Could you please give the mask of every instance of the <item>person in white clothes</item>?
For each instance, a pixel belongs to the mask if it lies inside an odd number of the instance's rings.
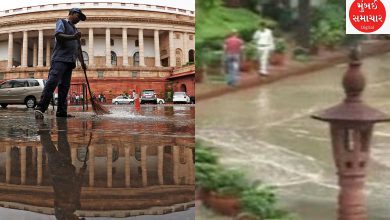
[[[259,30],[256,31],[253,36],[253,40],[254,40],[257,46],[258,51],[259,63],[259,74],[263,76],[267,76],[268,74],[268,62],[270,54],[274,48],[274,40],[272,30],[266,28],[264,21],[259,24]]]

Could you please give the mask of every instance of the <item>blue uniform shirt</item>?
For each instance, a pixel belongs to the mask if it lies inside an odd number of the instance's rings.
[[[71,63],[75,64],[79,53],[78,50],[79,45],[78,44],[77,40],[67,40],[59,41],[56,37],[55,39],[55,43],[53,51],[52,60],[53,63],[55,61]],[[73,35],[77,32],[77,28],[67,20],[59,19],[56,23],[55,37],[57,34],[61,33],[69,35]]]

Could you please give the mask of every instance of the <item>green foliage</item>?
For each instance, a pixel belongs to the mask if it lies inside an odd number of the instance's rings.
[[[196,2],[196,10],[198,10],[207,11],[212,9],[221,5],[222,1],[220,0],[199,0],[197,1]]]
[[[196,22],[196,42],[202,44],[207,42],[213,44],[209,41],[218,41],[221,48],[224,39],[230,34],[233,29],[236,29],[240,34],[244,33],[245,35],[244,40],[249,34],[245,33],[253,33],[256,29],[258,24],[260,20],[259,16],[247,10],[242,8],[234,9],[217,6],[218,7],[211,8],[207,10],[197,9]]]
[[[173,93],[171,89],[170,91],[166,91],[165,94],[165,101],[170,102],[172,102],[173,98]]]
[[[241,171],[233,169],[226,169],[223,167],[218,165],[203,163],[195,163],[196,169],[196,180],[197,186],[202,188],[202,189],[216,192],[220,195],[230,196],[234,196],[239,197],[244,190],[248,187],[248,181],[245,177],[244,173]]]
[[[257,59],[258,51],[257,47],[255,43],[248,43],[247,45],[246,43],[244,50],[245,58],[248,60],[255,60]]]
[[[298,61],[305,62],[309,60],[309,51],[307,49],[300,47],[298,47],[293,50],[293,58]]]
[[[313,14],[313,22],[311,30],[311,45],[323,45],[329,47],[334,47],[343,43],[346,37],[345,30],[345,14],[344,10],[337,5],[333,4],[328,4],[330,5],[325,5],[317,8]]]
[[[287,220],[294,219],[287,212],[280,210],[276,208],[277,199],[274,192],[272,187],[268,187],[261,184],[256,184],[242,192],[242,195],[240,201],[241,206],[243,212],[250,213],[256,216],[260,217],[260,219],[271,220]]]
[[[196,144],[195,157],[195,162],[196,164],[201,163],[213,164],[216,165],[217,163],[217,156],[214,151],[210,148],[203,146],[198,140]]]
[[[260,216],[262,219],[272,217],[275,215],[275,211],[276,197],[272,190],[272,188],[261,186],[259,186],[261,185],[249,188],[243,192],[240,201],[241,206],[243,211],[251,213],[257,216]]]
[[[279,53],[283,53],[285,52],[287,48],[287,44],[285,40],[281,38],[277,38],[276,40],[275,38],[275,48],[274,52]]]

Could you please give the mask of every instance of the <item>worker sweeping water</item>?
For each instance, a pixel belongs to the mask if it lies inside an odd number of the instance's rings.
[[[54,91],[58,85],[58,105],[56,115],[58,117],[71,117],[73,116],[67,113],[67,96],[70,86],[72,71],[76,66],[76,58],[80,60],[82,68],[86,68],[85,64],[80,57],[83,56],[79,52],[77,40],[81,38],[81,32],[79,32],[75,26],[80,20],[85,22],[86,17],[79,8],[71,8],[67,19],[60,19],[56,22],[55,41],[51,63],[51,67],[49,71],[48,79],[43,91],[40,102],[38,104],[35,110],[35,118],[40,119],[44,118],[44,114],[48,107],[53,95]]]

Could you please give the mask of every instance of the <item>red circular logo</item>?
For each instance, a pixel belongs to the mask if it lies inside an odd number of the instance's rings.
[[[368,33],[377,31],[380,27],[384,24],[386,16],[386,10],[384,4],[379,0],[355,0],[352,4],[349,11],[349,17],[350,21],[354,27],[358,30],[362,32]]]

